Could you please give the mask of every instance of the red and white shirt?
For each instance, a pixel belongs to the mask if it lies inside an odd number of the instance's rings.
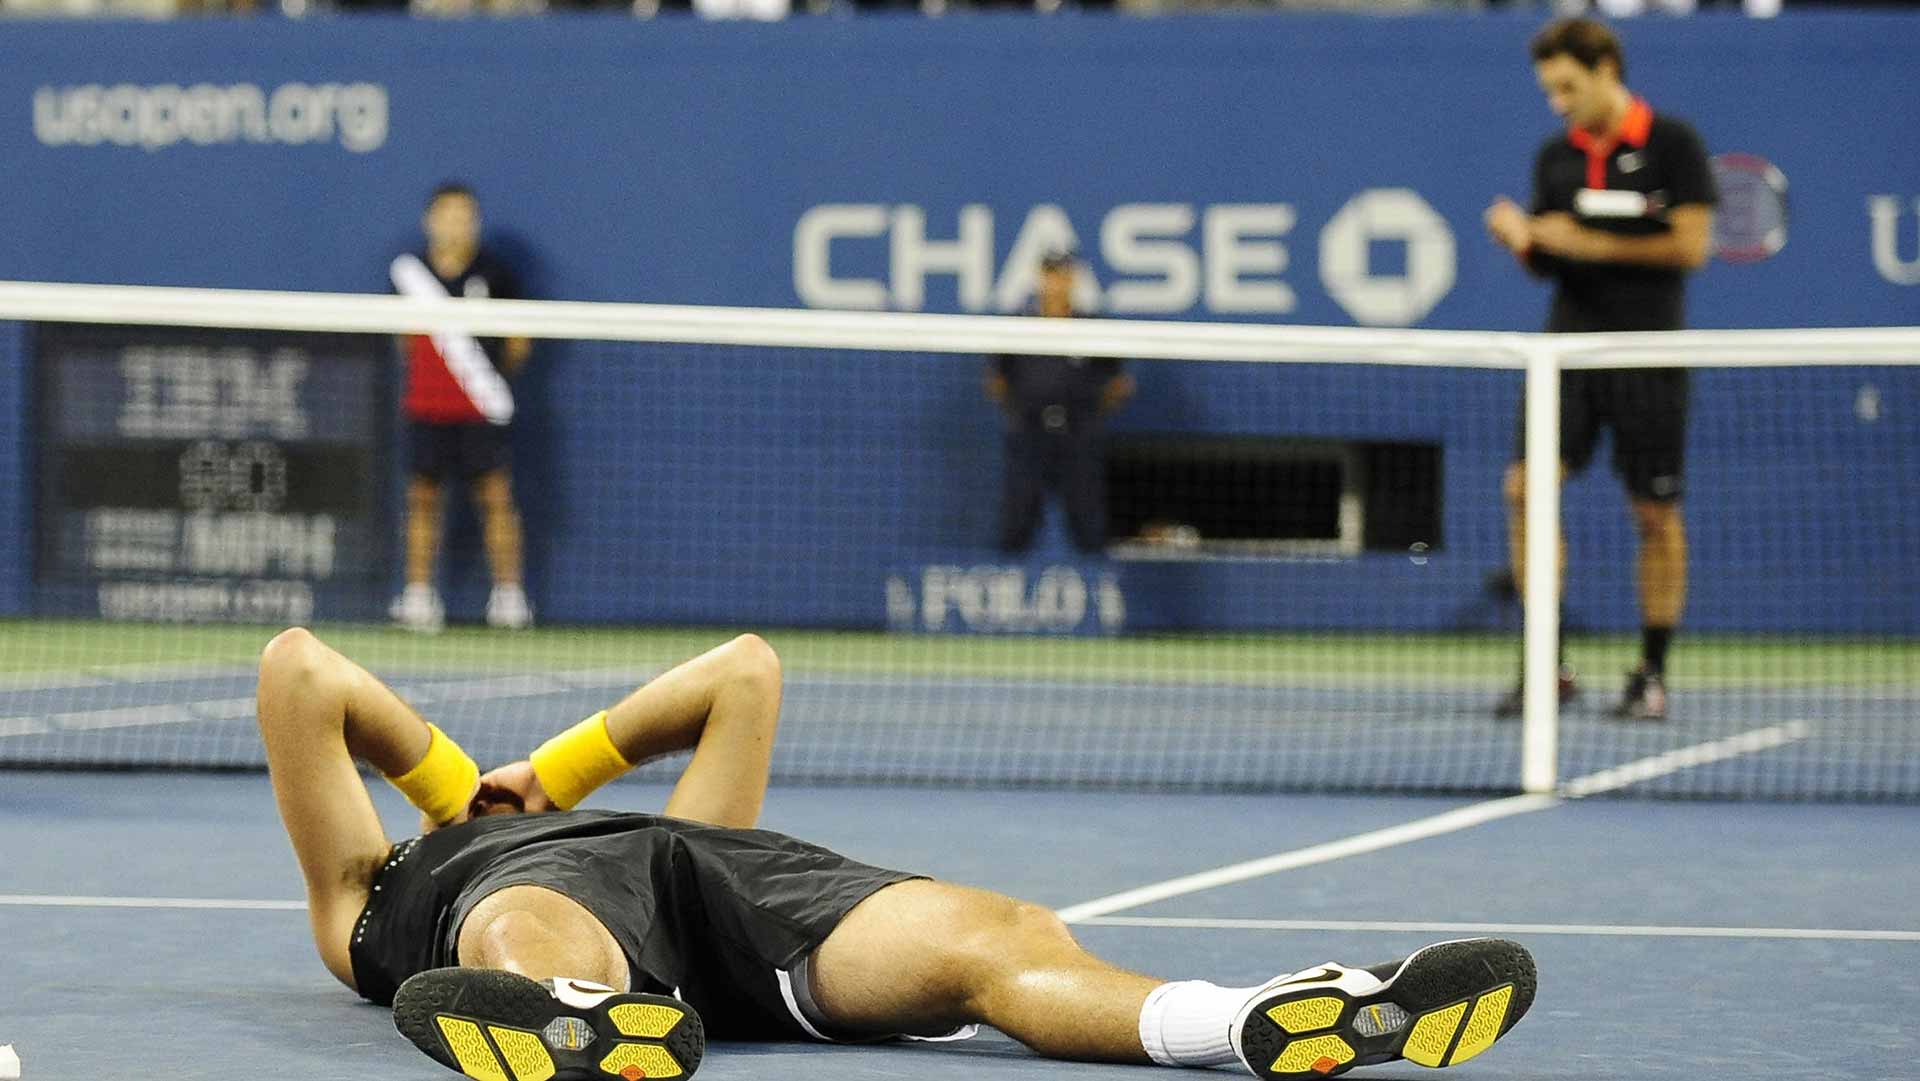
[[[510,423],[514,409],[513,397],[499,366],[502,343],[497,339],[481,340],[455,330],[407,336],[405,347],[408,371],[403,407],[411,421],[444,424]],[[450,279],[439,276],[425,257],[410,252],[395,259],[389,270],[395,290],[402,295],[425,298],[516,299],[520,293],[511,272],[482,250],[464,271]]]

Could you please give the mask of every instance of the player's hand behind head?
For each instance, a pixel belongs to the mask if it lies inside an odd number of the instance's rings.
[[[558,809],[543,788],[529,761],[521,760],[494,769],[480,777],[480,788],[471,807],[471,818],[494,814],[544,812]]]
[[[434,822],[422,815],[421,829],[424,834],[479,818],[497,815],[542,812],[558,809],[539,782],[530,762],[522,760],[489,771],[478,779],[475,791],[462,813],[444,822]]]

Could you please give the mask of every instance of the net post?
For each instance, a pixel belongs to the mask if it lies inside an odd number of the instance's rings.
[[[1554,346],[1536,338],[1526,343],[1525,418],[1525,579],[1521,584],[1524,627],[1524,659],[1522,693],[1522,789],[1531,794],[1550,794],[1557,782],[1558,662],[1560,603],[1560,358]]]

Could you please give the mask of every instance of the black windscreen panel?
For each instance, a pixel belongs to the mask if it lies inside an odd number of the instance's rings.
[[[1309,551],[1354,553],[1364,549],[1403,550],[1414,543],[1440,548],[1441,451],[1432,444],[1372,443],[1271,438],[1137,435],[1115,439],[1106,456],[1110,535],[1121,545],[1174,543],[1198,549],[1281,556]]]

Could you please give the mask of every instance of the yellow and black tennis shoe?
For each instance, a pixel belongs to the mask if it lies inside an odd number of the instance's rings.
[[[1428,1067],[1454,1066],[1483,1052],[1516,1023],[1533,1003],[1537,975],[1531,955],[1517,943],[1498,939],[1473,939],[1432,944],[1401,960],[1359,969],[1331,963],[1280,977],[1262,988],[1238,1013],[1230,1033],[1234,1052],[1256,1076],[1274,1081],[1310,1081],[1363,1066],[1403,1059]]]
[[[506,971],[469,968],[444,968],[420,972],[402,983],[394,998],[395,1027],[429,1057],[477,1081],[636,1081],[690,1077],[698,1067],[705,1049],[702,1020],[688,1004],[666,996],[622,992],[586,981],[559,979],[540,982]]]

